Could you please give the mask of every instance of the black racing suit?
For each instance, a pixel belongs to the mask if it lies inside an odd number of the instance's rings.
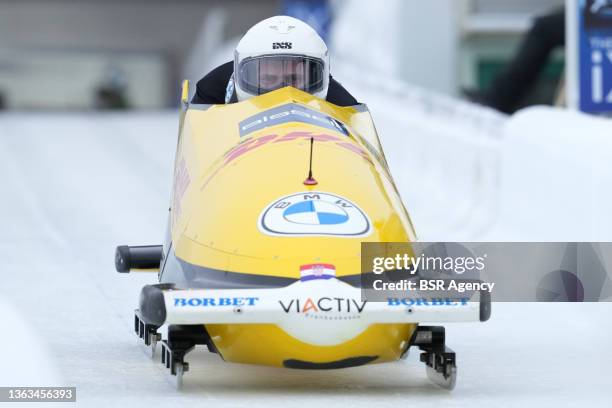
[[[233,62],[230,61],[218,67],[197,82],[196,92],[192,100],[193,104],[225,104],[227,86],[234,71]],[[329,86],[326,100],[329,102],[339,106],[352,106],[358,104],[357,100],[340,84],[336,81],[330,75]],[[229,103],[237,101],[235,90]]]

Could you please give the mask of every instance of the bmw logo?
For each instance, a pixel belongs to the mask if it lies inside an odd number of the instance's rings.
[[[304,192],[280,198],[265,209],[260,216],[259,223],[260,230],[269,235],[315,236],[320,235],[343,236],[364,236],[370,233],[371,223],[363,211],[352,202],[342,197],[327,193],[317,192]]]

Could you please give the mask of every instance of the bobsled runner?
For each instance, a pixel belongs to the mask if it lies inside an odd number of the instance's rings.
[[[203,345],[226,361],[300,369],[336,369],[400,360],[411,347],[418,347],[432,381],[451,390],[457,378],[455,353],[445,345],[444,327],[421,324],[488,320],[491,300],[481,295],[459,306],[451,303],[431,307],[424,304],[398,301],[372,302],[361,300],[361,242],[415,242],[416,234],[391,177],[372,119],[365,105],[339,107],[289,86],[239,103],[224,105],[197,105],[187,103],[188,83],[184,82],[173,188],[164,245],[117,247],[115,261],[118,272],[141,270],[158,271],[158,283],[143,287],[133,323],[136,332],[155,355],[156,344],[161,341],[161,359],[179,386],[189,366],[185,357],[196,345]],[[167,328],[167,338],[162,340],[161,327]]]

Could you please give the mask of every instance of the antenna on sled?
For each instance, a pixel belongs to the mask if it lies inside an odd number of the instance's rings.
[[[308,176],[306,180],[304,180],[303,184],[309,186],[317,185],[318,184],[317,180],[313,178],[312,171],[312,165],[313,151],[314,139],[312,136],[310,139],[310,154],[309,167],[309,171]]]

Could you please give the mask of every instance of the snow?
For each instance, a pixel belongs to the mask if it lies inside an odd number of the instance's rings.
[[[164,234],[178,124],[176,111],[120,114],[54,113],[0,113],[0,174],[4,175],[0,205],[0,277],[0,314],[3,323],[0,338],[0,386],[76,386],[78,406],[165,406],[194,405],[222,407],[334,406],[357,407],[387,406],[444,407],[484,406],[507,407],[609,406],[612,356],[611,303],[564,304],[522,303],[494,303],[490,322],[446,325],[448,343],[457,353],[459,378],[455,391],[447,392],[429,382],[414,350],[407,361],[332,371],[301,371],[224,363],[218,356],[200,349],[187,355],[192,368],[185,376],[184,390],[178,393],[161,363],[150,360],[133,331],[133,313],[142,285],[156,281],[155,274],[116,274],[113,263],[114,247],[120,244],[143,245],[160,243]],[[612,192],[611,122],[557,109],[534,108],[510,117],[394,80],[402,61],[385,50],[403,48],[405,40],[389,23],[367,28],[361,38],[354,29],[355,18],[366,14],[370,21],[387,21],[404,2],[393,0],[384,9],[373,3],[365,14],[362,7],[347,11],[333,36],[332,74],[371,109],[392,172],[421,240],[462,241],[596,240],[612,242]],[[219,32],[217,24],[201,38],[207,53]],[[209,61],[227,61],[231,55],[233,39]]]
[[[503,158],[501,165],[501,178],[499,223],[492,228],[489,237],[503,236],[509,239],[526,235],[532,240],[545,241],[610,241],[612,234],[612,191],[608,186],[612,185],[612,120],[594,117],[579,113],[544,107],[535,107],[523,111],[513,117],[507,124],[505,131],[506,137],[502,146]]]
[[[190,404],[239,407],[276,406],[410,406],[603,406],[609,401],[612,326],[610,322],[611,303],[583,304],[495,304],[491,321],[483,323],[447,325],[448,344],[458,353],[459,377],[457,388],[450,393],[430,384],[415,352],[404,362],[333,371],[296,371],[225,363],[203,349],[190,354],[191,371],[186,374],[184,391],[175,391],[170,378],[159,362],[151,362],[132,331],[133,315],[141,285],[155,281],[155,274],[118,275],[113,269],[113,248],[119,244],[159,244],[164,232],[176,138],[177,118],[176,112],[156,112],[144,114],[0,114],[0,171],[4,176],[0,212],[2,219],[0,254],[3,260],[0,300],[4,326],[0,341],[2,348],[0,385],[76,385],[78,406],[148,406]],[[453,163],[455,175],[439,188],[435,201],[425,198],[445,178],[444,167],[438,161],[420,173],[416,184],[409,167],[394,173],[402,191],[422,212],[415,218],[423,236],[440,236],[446,228],[458,239],[484,237],[488,231],[507,224],[498,217],[506,212],[493,210],[498,199],[488,196],[483,204],[472,198],[495,181],[471,178],[480,151],[497,151],[501,137],[486,135],[484,122],[454,119],[456,123],[434,132],[427,120],[427,109],[416,110],[404,116],[414,133],[404,134],[424,156],[428,140],[442,161],[451,154],[468,159],[470,166]],[[365,95],[372,105],[387,152],[396,171],[404,143],[392,133],[400,131],[390,114],[385,115],[374,95]],[[444,187],[457,188],[456,183],[475,188],[448,206]],[[485,121],[506,126],[505,120],[485,112]],[[595,157],[597,149],[584,147],[584,157]],[[435,223],[435,216],[445,210],[450,214]],[[456,130],[457,138],[453,139],[448,128]],[[443,140],[449,140],[449,151],[445,151]],[[517,134],[524,128],[517,121]],[[607,156],[601,152],[601,166]],[[543,187],[556,185],[553,179]],[[428,163],[421,157],[420,167]]]

